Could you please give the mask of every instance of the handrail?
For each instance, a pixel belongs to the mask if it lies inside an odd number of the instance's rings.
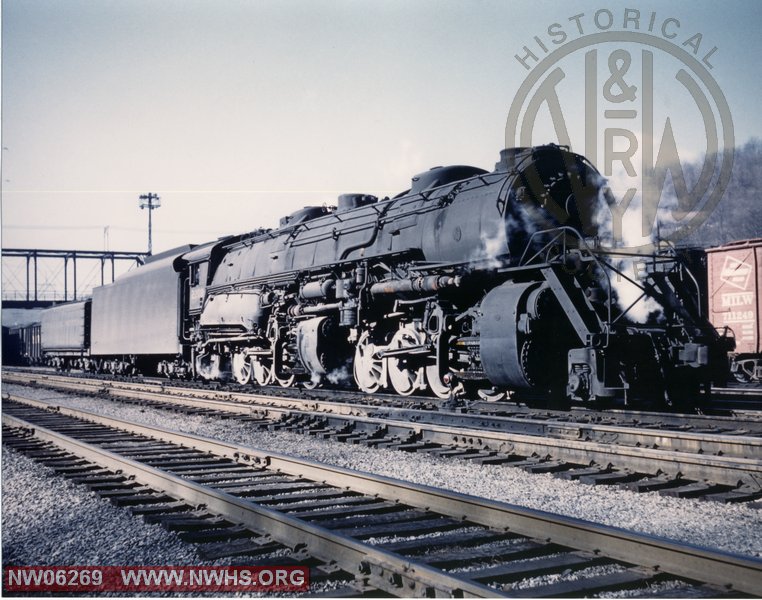
[[[533,261],[544,252],[552,247],[557,240],[562,239],[562,255],[565,255],[567,251],[567,239],[565,234],[569,234],[578,241],[577,248],[587,252],[589,255],[601,269],[606,278],[606,284],[607,294],[606,303],[607,317],[605,323],[608,335],[608,327],[612,324],[611,317],[611,279],[605,267],[611,266],[599,261],[595,252],[587,243],[578,230],[568,226],[560,226],[560,227],[544,230],[534,232],[530,237],[519,261],[519,266],[525,265]],[[534,237],[552,234],[555,236],[541,248],[529,259],[525,260],[528,252],[532,249]],[[546,254],[546,262],[550,263],[554,257],[551,257]]]

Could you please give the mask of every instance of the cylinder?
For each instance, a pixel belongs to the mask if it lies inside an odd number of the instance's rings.
[[[332,279],[327,279],[322,281],[314,281],[305,283],[301,288],[299,294],[302,299],[316,299],[333,297],[335,292],[335,281]]]
[[[289,307],[288,314],[293,317],[314,314],[319,314],[332,311],[337,310],[341,307],[341,303],[326,304],[321,304],[313,306],[296,305]]]
[[[413,279],[405,279],[384,281],[373,284],[370,289],[372,295],[376,296],[381,295],[399,295],[420,294],[434,292],[444,288],[453,287],[458,287],[460,284],[460,277],[454,276],[426,276]]]
[[[340,326],[345,327],[352,327],[356,326],[358,322],[357,305],[357,300],[353,299],[350,299],[342,304],[340,311]]]

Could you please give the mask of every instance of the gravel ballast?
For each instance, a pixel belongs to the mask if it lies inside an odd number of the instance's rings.
[[[568,516],[737,554],[762,557],[762,511],[743,504],[728,504],[663,497],[654,492],[639,494],[614,487],[594,487],[574,481],[560,480],[549,474],[532,475],[516,468],[473,464],[463,461],[346,444],[288,432],[259,431],[239,421],[169,413],[161,410],[131,406],[108,400],[82,397],[6,384],[3,391],[112,416],[136,423],[163,427],[269,451],[304,457],[329,464],[387,476]],[[4,489],[3,523],[5,540],[19,532],[11,527],[6,530],[6,512],[10,511]],[[7,472],[4,467],[3,484],[9,476],[25,477],[24,473]],[[11,502],[21,501],[15,495]]]
[[[55,475],[53,471],[14,451],[2,447],[2,501],[3,563],[17,565],[174,565],[193,564],[198,562],[195,549],[158,525],[149,525],[134,517],[127,511],[116,507],[84,488]]]
[[[32,565],[37,566],[200,566],[257,565],[265,561],[278,565],[279,558],[289,553],[284,549],[255,557],[232,557],[209,560],[200,560],[194,545],[186,543],[157,524],[148,524],[121,508],[117,508],[84,487],[72,483],[48,468],[19,453],[4,446],[2,450],[2,560],[4,566]],[[147,596],[242,597],[272,597],[273,593],[211,592],[177,593],[155,592],[141,594]],[[329,593],[341,583],[328,580],[311,584],[311,593]],[[134,596],[134,593],[97,593],[98,596]]]

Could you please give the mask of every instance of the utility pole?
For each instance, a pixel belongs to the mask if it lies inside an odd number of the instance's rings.
[[[148,255],[152,255],[152,211],[161,206],[160,198],[157,194],[150,193],[139,196],[139,205],[141,209],[148,208]]]

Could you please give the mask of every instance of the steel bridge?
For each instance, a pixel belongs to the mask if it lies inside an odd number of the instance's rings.
[[[100,262],[100,285],[113,282],[116,276],[116,262],[126,263],[130,266],[143,264],[149,253],[142,252],[32,249],[2,248],[3,276],[2,303],[3,308],[33,308],[49,306],[59,302],[75,301],[90,292],[94,284],[98,285],[97,281],[83,287],[77,272],[83,270],[77,266],[83,261],[87,261],[92,265],[94,260]],[[51,263],[54,265],[54,273],[51,279],[48,268],[44,277],[40,277],[41,266]]]

